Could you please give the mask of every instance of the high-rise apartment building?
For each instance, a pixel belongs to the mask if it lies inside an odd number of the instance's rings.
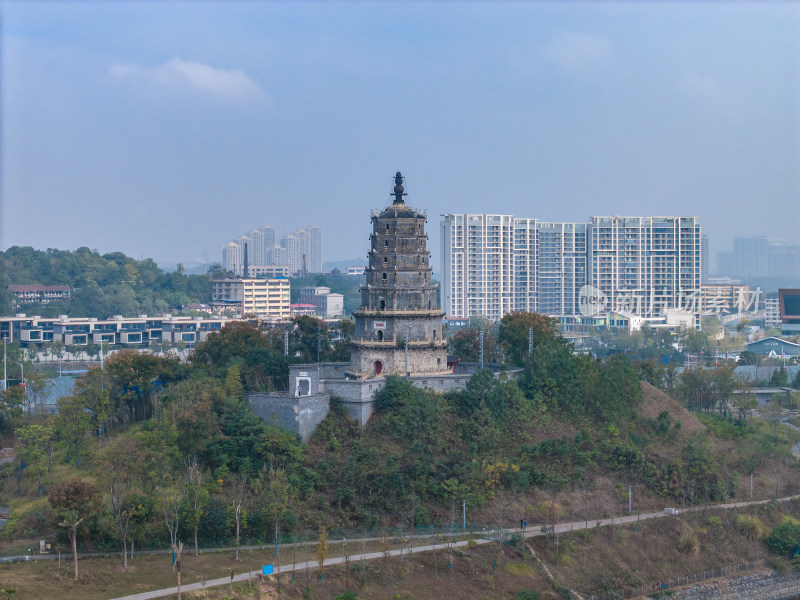
[[[467,318],[471,316],[484,316],[495,321],[515,309],[514,245],[514,218],[507,215],[447,214],[441,226],[442,257],[453,257],[442,267],[442,302],[450,317]]]
[[[536,228],[538,252],[537,268],[535,282],[538,298],[538,312],[551,315],[573,315],[579,312],[579,293],[587,281],[587,225],[583,223],[558,223],[538,222]]]
[[[514,311],[538,312],[537,266],[538,252],[537,219],[517,218],[514,222]]]
[[[514,310],[535,311],[554,316],[591,315],[600,312],[618,311],[642,318],[661,317],[667,309],[687,310],[695,314],[695,324],[699,327],[700,291],[702,254],[700,226],[697,217],[591,217],[588,223],[554,223],[502,215],[446,214],[441,224],[442,264],[442,303],[447,315],[454,318],[481,316],[494,320]],[[587,297],[591,299],[591,308],[586,305]]]
[[[665,309],[682,309],[699,296],[701,271],[701,233],[697,217],[590,217],[587,253],[589,257],[588,283],[604,295],[607,308],[645,318],[658,317]],[[699,325],[699,307],[696,308],[696,325]]]

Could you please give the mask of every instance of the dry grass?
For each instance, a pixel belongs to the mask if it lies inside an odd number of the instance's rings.
[[[640,382],[644,393],[643,400],[637,409],[638,413],[647,418],[656,419],[662,411],[667,411],[673,422],[680,421],[682,426],[681,430],[689,434],[693,433],[697,431],[705,430],[705,425],[701,422],[678,402],[657,388],[646,382]]]

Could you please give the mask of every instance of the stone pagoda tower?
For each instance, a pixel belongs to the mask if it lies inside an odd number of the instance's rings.
[[[362,304],[354,313],[356,328],[351,344],[351,361],[345,375],[351,379],[368,379],[388,375],[412,376],[441,375],[452,373],[447,367],[446,343],[442,335],[442,319],[444,315],[436,301],[436,285],[431,282],[430,256],[426,246],[427,238],[424,226],[427,220],[427,213],[417,211],[406,204],[402,174],[396,172],[393,203],[381,212],[371,211],[373,231],[370,237],[369,266],[365,269],[366,285],[361,289]]]

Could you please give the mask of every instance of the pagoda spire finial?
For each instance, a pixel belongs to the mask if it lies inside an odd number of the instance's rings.
[[[395,198],[393,204],[404,204],[403,196],[408,195],[404,192],[403,179],[404,179],[400,171],[398,171],[395,176],[395,184],[393,194]]]

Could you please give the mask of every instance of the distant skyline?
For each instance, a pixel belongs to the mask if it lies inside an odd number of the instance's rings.
[[[711,260],[738,235],[769,235],[796,242],[800,231],[800,3],[361,2],[29,2],[0,0],[0,248],[18,245],[72,249],[81,246],[153,258],[162,265],[218,257],[221,244],[267,222],[283,233],[315,221],[323,227],[325,263],[366,256],[370,229],[369,211],[387,205],[395,171],[404,172],[409,204],[427,211],[433,265],[439,269],[439,214],[458,212],[508,214],[551,221],[585,222],[590,215],[698,215],[710,242]]]

